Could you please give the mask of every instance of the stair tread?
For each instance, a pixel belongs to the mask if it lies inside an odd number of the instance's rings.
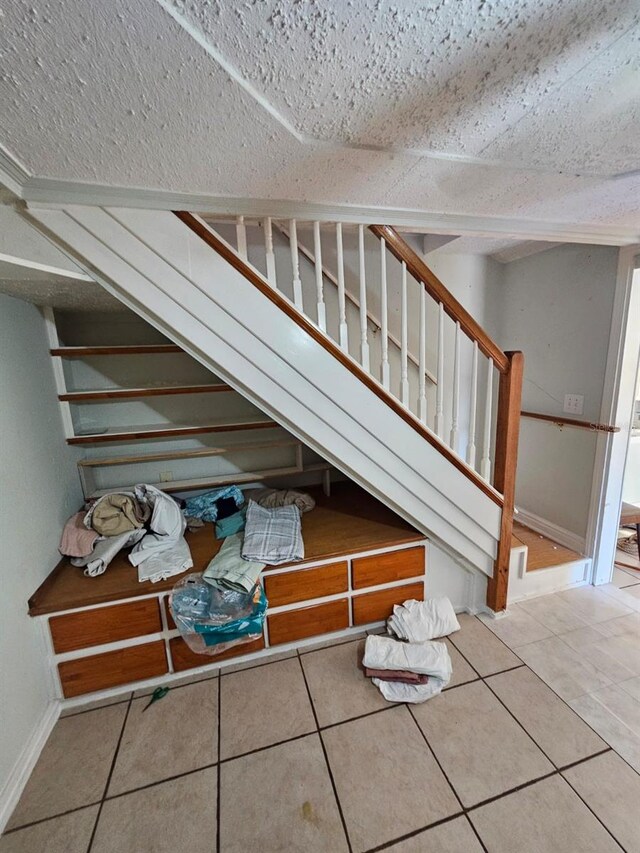
[[[74,391],[68,391],[57,396],[59,400],[70,402],[81,402],[85,400],[113,399],[188,394],[224,392],[232,390],[228,384],[222,383],[206,383],[185,385],[127,388],[93,389]]]
[[[278,426],[275,422],[269,419],[253,420],[243,420],[235,419],[228,421],[220,421],[216,423],[196,424],[186,424],[182,425],[173,423],[165,425],[154,424],[150,425],[120,426],[109,427],[104,432],[79,435],[67,439],[67,444],[91,444],[115,441],[122,441],[169,437],[205,433],[274,428]]]
[[[51,348],[50,355],[69,358],[99,355],[117,355],[140,354],[163,353],[176,353],[185,352],[178,345],[172,344],[139,344],[135,345],[116,345],[94,346],[66,346]]]
[[[520,542],[528,548],[526,572],[549,568],[582,559],[583,555],[564,546],[542,535],[518,522],[514,521],[514,535]]]
[[[304,563],[290,564],[293,569],[305,564],[425,540],[424,535],[358,486],[350,482],[340,482],[332,485],[332,496],[326,497],[319,486],[305,489],[316,499],[316,509],[302,516],[302,525],[305,553]],[[120,552],[103,575],[89,579],[66,559],[62,559],[29,601],[30,615],[56,612],[140,596],[171,589],[180,576],[153,584],[137,582],[137,571],[128,561],[126,552]],[[194,564],[193,571],[202,571],[223,543],[214,538],[211,524],[206,524],[202,529],[186,534]]]

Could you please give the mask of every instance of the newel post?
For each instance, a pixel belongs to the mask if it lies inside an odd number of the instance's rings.
[[[524,358],[522,352],[506,352],[509,363],[508,371],[500,374],[497,415],[496,441],[494,471],[494,486],[504,497],[499,544],[495,562],[493,578],[489,579],[487,590],[487,604],[495,613],[506,609],[513,522],[519,432]]]

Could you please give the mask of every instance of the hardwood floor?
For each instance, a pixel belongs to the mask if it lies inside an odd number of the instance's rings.
[[[582,555],[557,543],[519,523],[514,520],[514,537],[517,541],[512,543],[512,547],[522,544],[528,546],[527,571],[534,571],[581,559]]]

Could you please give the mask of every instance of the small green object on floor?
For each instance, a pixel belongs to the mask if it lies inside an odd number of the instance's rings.
[[[150,706],[159,700],[165,697],[168,693],[170,688],[165,686],[166,687],[159,687],[154,690],[150,700],[147,705],[143,708],[143,712],[147,710]]]

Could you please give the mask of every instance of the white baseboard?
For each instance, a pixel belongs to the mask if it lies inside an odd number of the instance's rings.
[[[537,532],[562,545],[583,555],[586,547],[585,538],[578,535],[535,514],[525,509],[518,507],[518,512],[514,519]]]
[[[60,712],[60,703],[52,699],[17,759],[0,793],[0,834],[6,826],[45,744],[58,719]]]
[[[510,573],[508,596],[508,606],[524,599],[533,598],[570,589],[579,586],[583,586],[589,583],[591,568],[591,558],[582,558],[575,561],[544,569],[539,569],[533,572],[519,571]]]

